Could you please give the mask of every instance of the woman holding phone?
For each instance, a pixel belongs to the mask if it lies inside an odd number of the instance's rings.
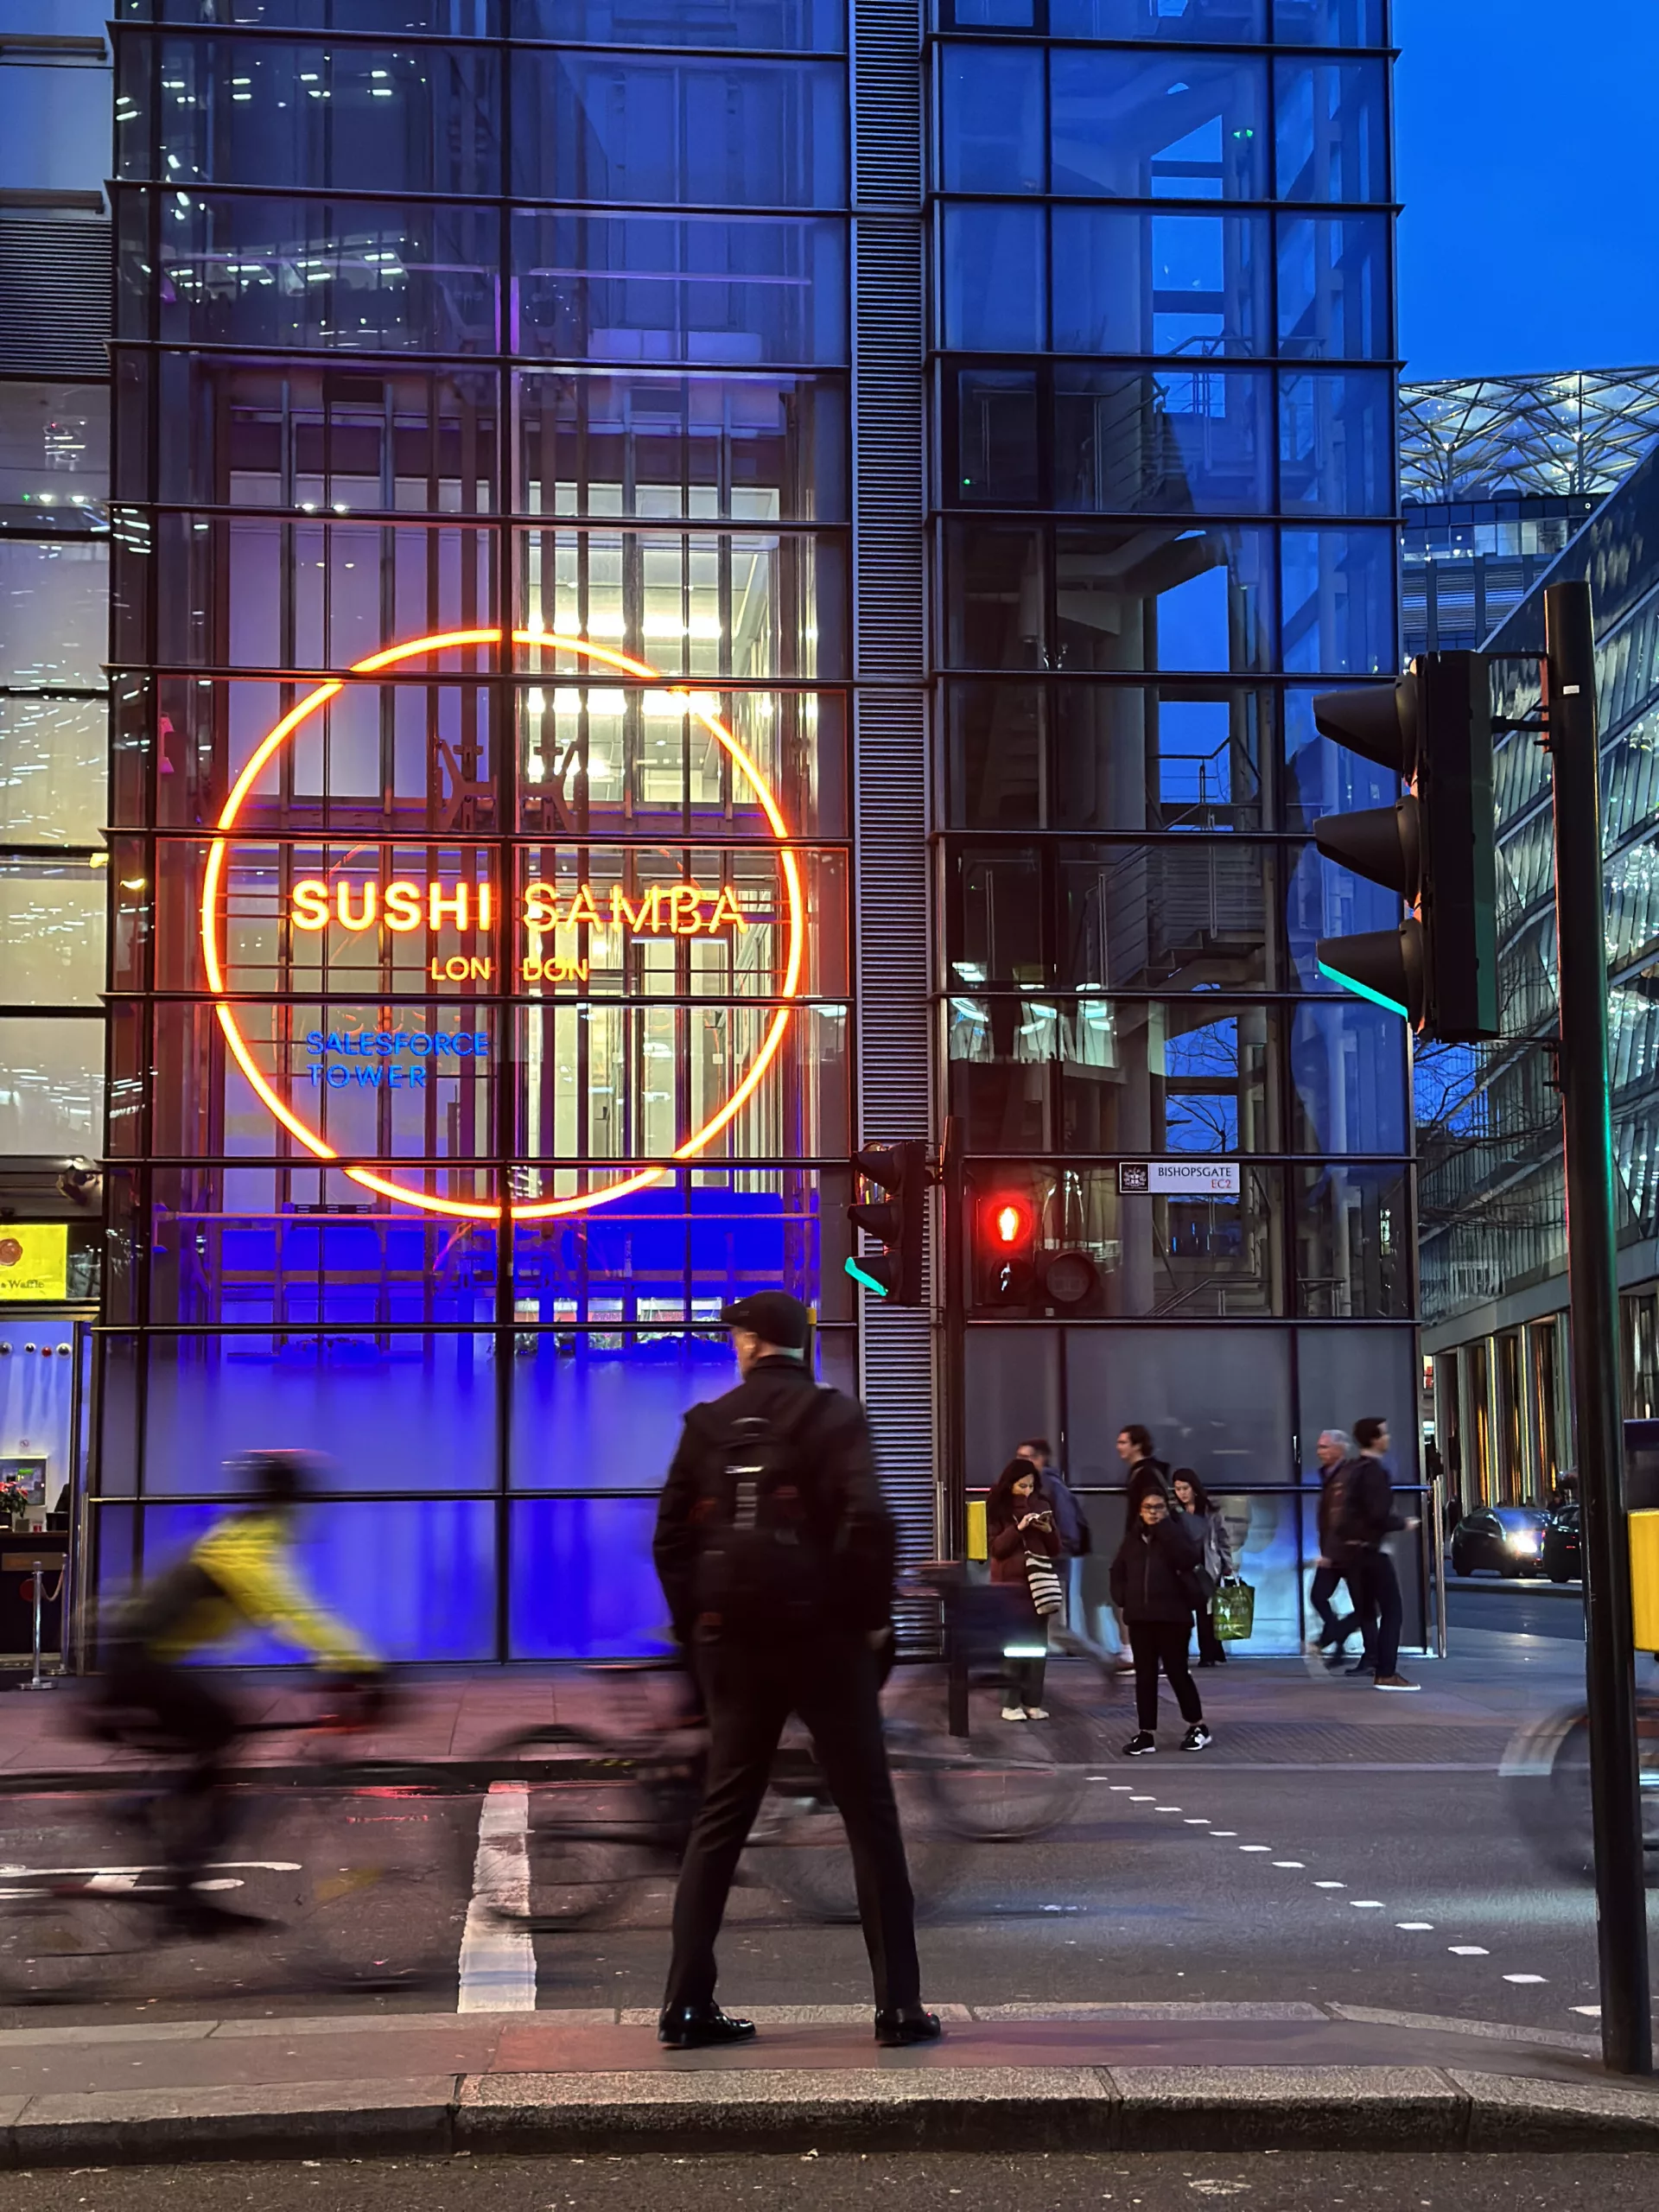
[[[989,1495],[987,1506],[987,1527],[991,1584],[1005,1592],[1009,1622],[1004,1643],[1026,1644],[1031,1656],[1011,1658],[1007,1663],[1004,1721],[1020,1722],[1048,1719],[1041,1702],[1045,1675],[1047,1625],[1032,1595],[1028,1557],[1052,1565],[1062,1557],[1063,1548],[1052,1510],[1041,1493],[1039,1473],[1027,1459],[1016,1457],[1003,1469]]]

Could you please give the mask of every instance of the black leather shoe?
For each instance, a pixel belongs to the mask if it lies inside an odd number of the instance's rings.
[[[658,2042],[673,2048],[686,2049],[730,2044],[753,2039],[756,2031],[753,2021],[726,2015],[716,2004],[704,2006],[680,2006],[664,2010],[658,2018]]]
[[[944,2031],[938,2016],[918,2006],[912,2007],[877,2009],[874,2017],[874,2040],[882,2047],[897,2048],[938,2040]]]

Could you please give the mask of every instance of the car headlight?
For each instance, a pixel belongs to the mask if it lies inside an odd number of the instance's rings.
[[[1535,1530],[1519,1530],[1510,1533],[1505,1541],[1508,1548],[1518,1551],[1538,1549],[1541,1540],[1539,1532]]]

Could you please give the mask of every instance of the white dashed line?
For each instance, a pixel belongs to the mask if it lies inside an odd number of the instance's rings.
[[[1184,1809],[1178,1806],[1167,1805],[1154,1805],[1154,1811],[1160,1813],[1179,1814]]]
[[[1434,1923],[1420,1921],[1408,1921],[1395,1923],[1396,1929],[1408,1932],[1426,1932],[1432,1931]]]
[[[1211,1829],[1211,1835],[1217,1838],[1226,1840],[1236,1839],[1237,1831],[1225,1831]]]
[[[1135,1795],[1131,1796],[1131,1803],[1152,1803],[1155,1801],[1151,1795]]]
[[[1546,1982],[1547,1978],[1540,1974],[1527,1973],[1511,1973],[1503,1974],[1503,1979],[1507,1982],[1516,1984],[1541,1984]]]
[[[1274,1859],[1272,1863],[1275,1868],[1300,1870],[1305,1870],[1306,1862],[1287,1859],[1282,1860]]]
[[[1599,2005],[1579,2005],[1568,2008],[1574,2013],[1589,2018],[1600,2019],[1603,2008]]]
[[[1319,1889],[1333,1891],[1344,1889],[1346,1885],[1339,1881],[1328,1879],[1316,1880],[1313,1885]]]
[[[1207,1818],[1197,1816],[1188,1816],[1183,1824],[1188,1825],[1209,1827],[1210,1823]]]
[[[1465,1957],[1482,1957],[1491,1955],[1487,1948],[1471,1945],[1453,1945],[1447,1947],[1450,1955]]]
[[[1384,1909],[1383,1901],[1370,1899],[1358,1899],[1350,1898],[1351,1908],[1358,1910]]]
[[[1243,1844],[1237,1847],[1242,1853],[1270,1853],[1274,1847],[1256,1844]]]

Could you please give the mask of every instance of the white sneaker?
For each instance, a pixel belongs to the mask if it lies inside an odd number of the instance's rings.
[[[1036,1721],[1046,1720],[1050,1717],[1048,1710],[1039,1706],[1029,1706],[1025,1708],[1025,1716],[1028,1720]]]
[[[1027,1713],[1022,1707],[1005,1706],[1001,1712],[1001,1719],[1009,1722],[1025,1722],[1027,1719]]]

